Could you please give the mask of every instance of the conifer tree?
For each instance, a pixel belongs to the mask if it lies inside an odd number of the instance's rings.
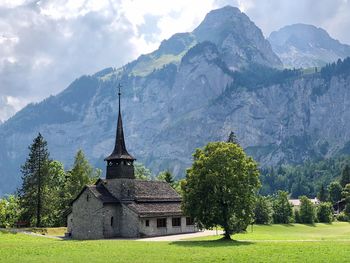
[[[22,176],[22,185],[19,191],[20,202],[22,210],[22,215],[23,219],[32,223],[35,222],[35,226],[40,227],[42,224],[43,202],[45,193],[44,192],[44,187],[47,181],[48,173],[49,157],[49,153],[47,147],[47,143],[41,134],[39,133],[37,137],[33,141],[33,142],[29,147],[29,155],[24,164],[21,168]]]
[[[237,138],[234,132],[232,131],[231,131],[228,138],[227,142],[229,143],[233,143],[239,145],[238,139]]]
[[[341,200],[342,196],[342,188],[339,182],[335,181],[329,184],[331,185],[328,186],[329,196],[330,200],[333,204]]]
[[[164,171],[158,174],[160,175],[157,176],[157,180],[164,181],[170,184],[171,185],[173,185],[175,181],[173,177],[173,176],[169,170],[165,171]]]
[[[341,186],[344,187],[348,184],[350,183],[350,169],[349,165],[345,165],[345,166],[342,171],[341,173],[341,177],[340,182]]]
[[[84,187],[86,185],[95,183],[99,177],[101,172],[99,169],[94,169],[86,158],[83,151],[79,150],[76,155],[72,170],[67,173],[66,190],[67,188],[67,199],[70,200],[74,199]]]
[[[320,202],[324,202],[328,201],[328,194],[327,190],[324,186],[323,184],[322,184],[319,192],[317,196],[317,197]]]

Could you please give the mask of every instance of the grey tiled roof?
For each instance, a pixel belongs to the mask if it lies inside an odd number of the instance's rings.
[[[178,216],[182,215],[181,204],[181,202],[154,202],[138,203],[134,202],[132,203],[127,205],[130,209],[137,213],[140,217],[147,217],[166,216],[170,215],[174,216],[178,215]]]
[[[93,193],[95,197],[104,203],[117,203],[120,201],[114,197],[102,184],[98,184],[100,185],[96,185],[88,186],[88,189]]]
[[[181,197],[180,196],[168,183],[160,181],[151,181],[139,180],[135,180],[135,200],[138,201],[181,201]]]

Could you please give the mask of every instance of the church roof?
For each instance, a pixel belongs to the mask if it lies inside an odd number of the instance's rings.
[[[157,202],[151,203],[153,202],[139,203],[134,202],[127,205],[130,209],[137,213],[140,217],[149,217],[166,216],[170,215],[174,216],[178,215],[182,215],[181,204],[181,202]]]
[[[73,204],[81,195],[86,189],[90,190],[91,193],[99,200],[103,203],[119,203],[119,200],[114,197],[102,184],[97,184],[99,185],[86,185],[77,196],[70,204]]]
[[[157,181],[135,180],[135,200],[140,202],[143,201],[181,201],[181,197],[180,196],[167,182]]]
[[[120,159],[125,160],[136,160],[133,156],[129,154],[126,148],[124,136],[122,120],[121,111],[120,100],[120,96],[121,94],[119,89],[119,107],[118,120],[116,134],[115,146],[113,151],[109,156],[105,158],[105,161]]]
[[[103,203],[119,203],[119,200],[114,197],[102,184],[98,184],[100,185],[95,185],[87,186],[87,187],[93,194],[93,195]]]

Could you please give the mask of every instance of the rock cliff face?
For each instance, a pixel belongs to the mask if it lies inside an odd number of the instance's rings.
[[[315,27],[315,26],[303,24],[295,24],[293,25],[286,26],[277,31],[271,33],[268,39],[270,42],[274,51],[281,59],[285,67],[290,67],[303,68],[320,66],[342,59],[350,55],[350,45],[341,44],[338,40],[332,39],[324,29]]]
[[[325,79],[321,74],[301,75],[263,82],[238,81],[240,77],[231,68],[238,68],[244,75],[245,68],[256,64],[264,71],[266,65],[279,67],[280,63],[261,33],[245,15],[233,8],[228,7],[209,13],[203,23],[192,33],[177,34],[162,43],[156,52],[143,56],[119,69],[108,68],[90,76],[83,76],[73,82],[66,90],[39,103],[28,105],[0,127],[0,195],[14,190],[20,181],[20,167],[28,153],[27,147],[39,131],[47,139],[52,158],[64,162],[67,169],[72,165],[74,154],[81,147],[94,165],[104,168],[103,160],[113,149],[117,117],[117,94],[116,87],[119,82],[123,85],[122,106],[124,126],[127,147],[130,153],[156,173],[169,168],[179,177],[184,176],[185,168],[191,165],[191,155],[196,147],[203,147],[208,141],[226,140],[230,130],[234,131],[243,147],[263,165],[269,165],[286,162],[300,162],[308,158],[329,156],[346,150],[350,134],[350,104],[349,74],[336,74]],[[215,38],[209,32],[213,15],[223,18],[220,23],[226,28]],[[247,41],[247,46],[254,47],[252,53],[247,52],[242,44]],[[236,21],[232,27],[241,30],[233,34],[229,25]],[[241,39],[233,45],[230,39],[237,39]],[[221,27],[215,24],[215,31],[219,32]]]

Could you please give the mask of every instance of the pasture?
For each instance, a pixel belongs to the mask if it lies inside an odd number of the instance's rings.
[[[252,230],[250,226],[246,234],[233,235],[234,241],[224,241],[217,236],[174,242],[152,242],[121,240],[107,240],[83,241],[61,240],[27,235],[19,233],[15,234],[0,231],[0,262],[136,262],[270,262],[350,262],[350,223],[334,223],[330,224],[317,224],[313,226],[296,224],[288,225],[254,226]]]

